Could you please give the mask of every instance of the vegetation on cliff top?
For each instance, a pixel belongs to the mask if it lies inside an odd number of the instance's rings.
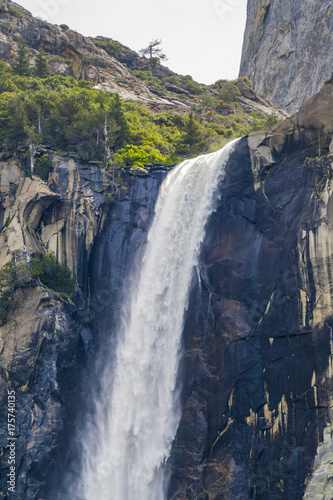
[[[72,154],[84,160],[98,161],[105,166],[113,165],[134,167],[154,163],[171,165],[185,157],[218,149],[233,137],[243,135],[253,130],[263,129],[275,122],[275,117],[268,117],[257,113],[245,114],[235,100],[240,93],[238,86],[241,80],[233,82],[222,81],[216,82],[214,96],[205,92],[189,77],[184,77],[182,85],[197,94],[197,102],[187,116],[169,112],[154,113],[137,101],[121,101],[118,95],[96,90],[89,82],[59,75],[50,76],[47,60],[42,52],[37,56],[34,71],[28,63],[26,47],[21,39],[18,55],[12,68],[0,60],[0,150],[16,153],[21,159],[28,160],[41,145],[60,154]],[[142,78],[155,78],[142,71]],[[48,175],[40,176],[46,180]]]

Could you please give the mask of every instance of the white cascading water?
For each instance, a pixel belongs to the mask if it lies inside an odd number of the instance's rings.
[[[148,242],[138,278],[133,286],[126,325],[119,333],[114,366],[112,373],[107,368],[103,376],[101,401],[96,403],[95,421],[87,430],[83,445],[84,449],[83,466],[76,493],[81,500],[161,500],[165,498],[164,466],[169,456],[180,418],[179,394],[176,389],[184,316],[187,307],[193,271],[197,263],[206,223],[215,206],[217,188],[224,174],[224,167],[235,145],[235,140],[220,151],[185,161],[169,173],[162,185],[156,206],[154,220],[148,236]]]

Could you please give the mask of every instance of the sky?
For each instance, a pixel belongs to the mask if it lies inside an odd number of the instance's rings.
[[[246,0],[103,0],[17,0],[18,3],[35,15],[54,24],[64,24],[86,36],[104,36],[114,39],[136,51],[146,47],[150,41],[157,38],[162,40],[164,52],[168,59],[164,64],[174,72],[184,75],[190,75],[200,83],[211,84],[220,79],[234,79],[238,77],[242,44],[246,17]]]

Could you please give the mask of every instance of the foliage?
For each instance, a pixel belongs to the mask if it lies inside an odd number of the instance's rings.
[[[25,261],[21,261],[17,262],[13,259],[0,270],[0,323],[6,322],[11,308],[15,290],[21,287],[25,287],[31,285],[33,280],[30,272]]]
[[[220,98],[221,99],[226,103],[231,103],[235,101],[241,94],[241,93],[237,85],[237,82],[233,82],[225,80],[218,80],[213,86],[214,89],[218,91]]]
[[[237,83],[239,82],[243,82],[247,84],[252,90],[253,88],[253,84],[249,78],[247,77],[238,77],[237,82]]]
[[[52,160],[49,155],[44,155],[41,157],[36,159],[34,170],[33,174],[39,177],[43,180],[47,182],[48,180],[49,174],[53,169]]]
[[[105,194],[103,200],[103,202],[107,204],[107,205],[111,205],[114,201],[114,198],[109,194]]]
[[[15,290],[16,289],[22,287],[29,286],[32,282],[32,277],[26,262],[25,260],[16,261],[13,259],[3,267],[0,271],[0,290],[11,288]]]
[[[92,59],[86,56],[85,56],[83,57],[82,57],[81,61],[83,65],[91,65],[93,61],[92,60]]]
[[[167,157],[162,155],[159,150],[149,145],[142,145],[138,146],[132,145],[128,145],[124,148],[119,150],[113,157],[113,162],[121,166],[125,165],[135,167],[142,167],[146,164],[154,163],[162,165],[167,165],[173,163],[171,159]]]
[[[180,78],[179,78],[175,76],[168,76],[170,77],[165,77],[161,80],[165,83],[169,83],[179,87],[181,86],[181,82]]]
[[[54,255],[44,255],[36,252],[30,262],[24,259],[18,260],[13,259],[0,270],[0,322],[5,322],[8,318],[9,313],[13,299],[15,290],[22,287],[35,286],[38,279],[48,288],[61,294],[72,295],[74,291],[74,285],[70,270],[64,265],[59,263]]]
[[[24,148],[29,149],[29,144],[41,144],[54,149],[79,154],[83,159],[104,161],[110,156],[109,151],[122,147],[128,139],[129,129],[119,96],[94,90],[89,82],[78,81],[71,77],[53,76],[44,79],[23,77],[12,74],[10,69],[0,65],[0,88],[2,81],[6,83],[4,91],[0,93],[0,149],[14,152]]]
[[[8,8],[8,12],[12,14],[13,16],[17,18],[30,17],[29,14],[21,11],[12,6],[9,6]]]
[[[37,77],[42,78],[46,78],[51,75],[50,74],[50,70],[48,62],[48,60],[46,59],[44,51],[41,51],[38,55],[36,59],[36,65],[34,73]]]
[[[194,82],[191,76],[188,75],[184,77],[182,83],[182,88],[186,90],[191,94],[195,95],[199,95],[203,93],[204,91],[198,84]]]
[[[204,130],[195,118],[194,113],[191,111],[186,121],[184,131],[179,146],[180,151],[185,152],[192,153],[196,153],[200,151],[205,151],[208,147],[208,143],[205,137]]]
[[[136,77],[144,81],[152,92],[157,91],[158,94],[165,94],[166,89],[160,79],[154,76],[153,75],[151,71],[134,70],[133,73]]]
[[[21,76],[30,76],[31,74],[31,70],[29,61],[27,53],[27,49],[23,39],[22,36],[19,41],[18,48],[18,55],[14,64],[14,69],[15,73]]]
[[[66,266],[58,262],[54,254],[46,255],[38,253],[35,253],[30,264],[31,272],[32,276],[37,276],[44,285],[54,291],[64,294],[71,295],[74,291],[74,285],[70,269]]]
[[[118,58],[122,51],[122,47],[120,43],[118,42],[105,37],[99,36],[95,38],[94,37],[93,41],[96,46],[105,50],[109,55],[113,57]]]
[[[113,165],[131,166],[152,163],[175,164],[185,156],[215,150],[221,147],[229,140],[256,130],[265,129],[277,121],[276,116],[267,117],[262,113],[245,113],[237,102],[240,92],[239,79],[233,82],[221,80],[211,87],[203,87],[196,84],[190,76],[180,77],[172,76],[162,79],[155,77],[151,71],[135,71],[136,76],[144,80],[150,88],[158,93],[166,92],[165,83],[173,83],[192,92],[192,113],[186,116],[171,112],[152,112],[139,102],[121,100],[118,95],[94,89],[90,82],[60,75],[43,78],[21,75],[0,60],[0,150],[16,153],[20,158],[29,157],[31,149],[41,145],[55,151],[73,154],[85,160],[98,161],[106,166]],[[51,162],[44,157],[36,160],[35,174],[46,180],[51,169]],[[44,64],[45,57],[41,52],[39,60]],[[243,79],[243,84],[249,84]]]
[[[4,62],[5,61],[0,60],[0,93],[5,92],[12,92],[17,91],[17,87],[9,76],[11,73],[11,68],[8,67]]]
[[[144,48],[139,51],[139,53],[142,57],[149,56],[150,59],[154,58],[154,57],[159,59],[166,60],[167,60],[166,56],[163,52],[161,47],[162,43],[162,40],[158,39],[153,39],[155,40],[150,41],[147,47]]]
[[[49,62],[55,62],[67,64],[71,64],[73,61],[62,56],[58,55],[53,55],[49,58]]]

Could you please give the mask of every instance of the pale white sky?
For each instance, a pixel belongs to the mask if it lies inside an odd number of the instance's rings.
[[[146,46],[151,39],[162,38],[163,48],[168,60],[165,64],[172,70],[183,75],[190,74],[197,82],[210,84],[220,79],[236,79],[238,75],[246,14],[246,0],[98,0],[18,0],[17,2],[35,15],[55,24],[67,24],[73,29],[87,36],[95,36],[100,35],[112,38],[137,51]]]

